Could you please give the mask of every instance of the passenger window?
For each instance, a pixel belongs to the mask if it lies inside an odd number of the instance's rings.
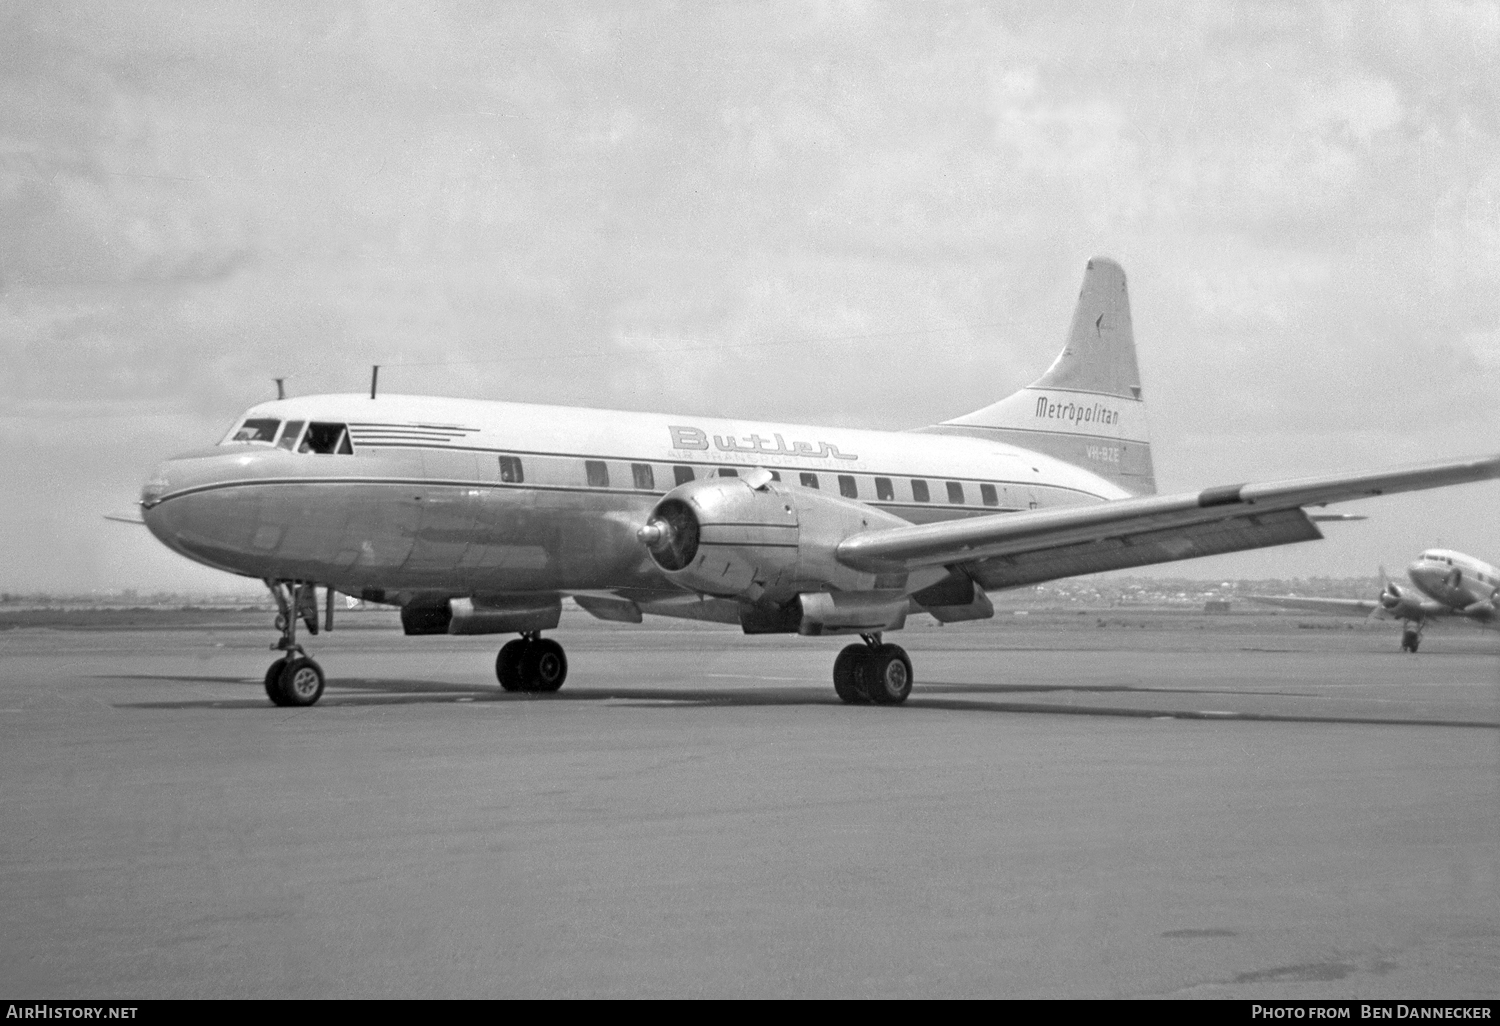
[[[352,448],[349,443],[347,428],[343,424],[312,422],[308,427],[306,435],[297,451],[306,453],[327,454],[352,454]]]
[[[731,468],[720,468],[718,472],[718,476],[723,477],[738,477],[738,470]]]
[[[913,479],[911,483],[913,498],[915,502],[929,502],[930,498],[928,484],[925,480]]]
[[[965,497],[963,488],[961,483],[951,481],[946,483],[948,501],[953,504],[965,504]]]
[[[607,465],[602,461],[589,460],[585,462],[585,467],[588,485],[594,487],[609,487],[609,477]]]
[[[693,481],[695,476],[692,467],[678,465],[673,467],[674,473],[675,485],[681,485]]]
[[[521,460],[517,457],[501,455],[499,459],[500,481],[507,483],[524,483],[524,472]]]
[[[845,497],[852,498],[858,498],[858,493],[857,484],[855,478],[850,475],[838,475],[838,479],[840,494]]]
[[[890,478],[876,477],[875,482],[877,497],[880,500],[889,501],[894,500],[894,490],[892,482]]]
[[[632,470],[633,482],[636,489],[645,490],[654,490],[654,474],[652,466],[648,464],[631,464]]]
[[[800,473],[800,482],[802,486],[815,489],[820,487],[817,475],[813,473]]]
[[[299,421],[290,421],[286,424],[280,439],[277,444],[281,448],[289,450],[295,449],[305,422]]]
[[[985,483],[980,485],[981,495],[983,504],[987,506],[998,506],[999,502],[997,492],[994,485]]]
[[[278,419],[247,419],[236,432],[232,441],[237,442],[260,442],[273,443],[281,423]]]

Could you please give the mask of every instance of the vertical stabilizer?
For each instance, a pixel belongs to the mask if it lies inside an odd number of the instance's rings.
[[[1078,466],[1115,483],[1133,494],[1153,494],[1155,486],[1147,421],[1135,350],[1125,275],[1119,263],[1098,256],[1088,262],[1066,345],[1048,370],[1037,381],[1009,397],[973,413],[924,429],[934,433],[970,435],[1004,442],[1043,453]]]

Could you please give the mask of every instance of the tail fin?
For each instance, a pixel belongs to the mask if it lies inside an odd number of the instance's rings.
[[[1067,343],[1047,372],[1030,386],[990,406],[925,430],[937,433],[970,435],[1004,442],[1043,453],[1090,471],[1137,495],[1154,494],[1155,486],[1148,427],[1135,351],[1125,275],[1121,266],[1109,258],[1097,257],[1088,262]]]

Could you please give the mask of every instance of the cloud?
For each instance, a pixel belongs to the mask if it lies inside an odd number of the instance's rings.
[[[1493,3],[1131,5],[1080,17],[1051,5],[795,3],[748,5],[295,4],[62,3],[5,7],[0,29],[0,413],[29,418],[168,410],[210,426],[270,393],[270,377],[291,372],[297,392],[362,389],[372,362],[401,390],[909,427],[985,404],[1033,377],[1056,355],[1086,257],[1107,252],[1126,263],[1161,452],[1185,454],[1184,479],[1212,474],[1214,442],[1251,430],[1304,438],[1369,420],[1371,409],[1417,411],[1378,420],[1390,440],[1499,440],[1492,412],[1500,398],[1500,7]],[[145,465],[178,443],[126,427],[107,442],[117,463]]]

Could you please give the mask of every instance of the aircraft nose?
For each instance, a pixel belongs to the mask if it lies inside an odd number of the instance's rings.
[[[179,511],[166,508],[162,503],[175,492],[180,490],[184,468],[180,459],[166,459],[157,465],[141,487],[139,503],[143,519],[151,533],[169,547],[180,551],[175,536]]]
[[[163,496],[170,490],[172,482],[170,474],[172,461],[168,460],[158,464],[151,475],[143,484],[140,495],[139,504],[144,511],[149,511],[159,504]]]
[[[1441,574],[1435,571],[1431,567],[1421,564],[1413,564],[1408,570],[1408,577],[1420,588],[1430,593],[1430,589],[1436,585],[1441,578]]]
[[[195,551],[206,546],[213,548],[239,512],[214,499],[214,486],[238,476],[243,470],[243,457],[215,448],[186,453],[162,461],[142,485],[139,503],[146,526],[163,544],[177,552],[204,561]]]

